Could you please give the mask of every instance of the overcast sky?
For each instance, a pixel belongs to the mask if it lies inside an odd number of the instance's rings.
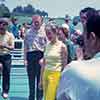
[[[44,10],[48,12],[49,16],[53,16],[54,17],[59,16],[63,16],[68,13],[68,14],[72,16],[74,15],[78,15],[78,14],[80,10],[81,9],[88,6],[95,7],[96,9],[100,9],[100,0],[6,0],[6,4],[9,8],[11,10],[18,5],[22,5],[24,6],[28,4],[32,4],[34,7],[39,8],[42,10]]]

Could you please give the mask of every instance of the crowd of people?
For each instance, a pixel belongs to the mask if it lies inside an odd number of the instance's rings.
[[[24,60],[27,71],[29,87],[29,96],[28,100],[40,100],[44,99],[45,100],[99,100],[100,96],[100,85],[97,83],[100,83],[100,73],[99,75],[100,67],[99,69],[100,61],[100,10],[96,10],[95,8],[88,7],[81,10],[79,15],[79,19],[75,17],[72,22],[70,18],[67,14],[64,19],[65,21],[66,22],[61,25],[57,25],[55,20],[49,20],[46,24],[44,21],[43,17],[38,15],[33,15],[32,17],[32,21],[31,25],[26,24],[28,23],[23,23],[23,26],[19,25],[19,27],[17,21],[19,20],[13,17],[11,21],[12,23],[10,26],[8,32],[6,27],[10,24],[6,18],[0,18],[0,62],[2,65],[3,82],[2,85],[2,97],[4,98],[8,98],[8,97],[10,82],[11,57],[10,51],[15,48],[14,47],[14,39],[16,38],[20,39],[21,37],[24,41]],[[85,90],[85,88],[89,88],[91,90]],[[77,81],[77,79],[79,80],[81,81]],[[92,83],[93,81],[93,85],[91,85]],[[83,84],[84,82],[84,86],[82,86]],[[88,93],[89,95],[86,94]]]
[[[13,33],[14,37],[18,39],[24,39],[26,31],[30,28],[30,24],[31,23],[27,22],[20,23],[18,18],[16,17],[12,17],[9,21],[8,31],[12,33]]]

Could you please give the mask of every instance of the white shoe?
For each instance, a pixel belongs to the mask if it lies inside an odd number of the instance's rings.
[[[2,97],[5,99],[9,98],[8,97],[8,93],[2,93]]]

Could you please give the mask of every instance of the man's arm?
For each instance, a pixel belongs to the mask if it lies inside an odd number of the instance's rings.
[[[8,44],[7,42],[2,42],[1,40],[0,45],[0,47],[10,49],[8,50],[13,50],[14,48],[14,39],[15,39],[12,33],[10,33],[9,38]]]

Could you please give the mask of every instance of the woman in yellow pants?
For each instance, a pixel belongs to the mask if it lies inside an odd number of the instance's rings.
[[[42,65],[41,71],[40,86],[43,85],[44,99],[45,100],[55,100],[56,98],[55,99],[56,95],[56,91],[59,84],[59,82],[61,71],[66,66],[67,62],[67,49],[63,42],[59,41],[57,35],[57,26],[55,24],[49,23],[48,25],[47,23],[45,30],[46,28],[46,33],[47,37],[50,42],[49,43],[46,47],[44,55],[44,58],[40,60],[41,67]]]

